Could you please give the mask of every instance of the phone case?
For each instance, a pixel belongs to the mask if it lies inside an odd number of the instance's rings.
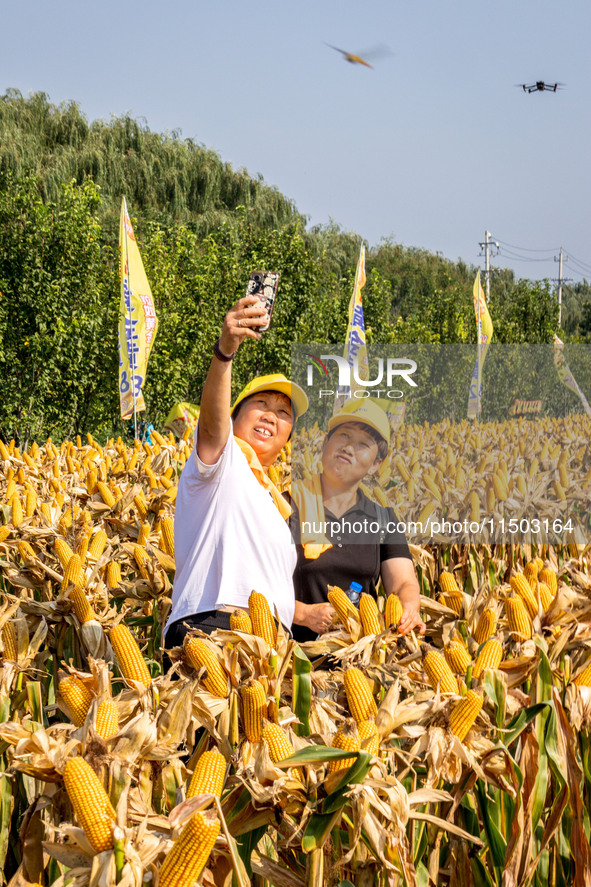
[[[246,291],[246,295],[258,295],[261,300],[265,305],[265,309],[268,315],[268,321],[266,325],[257,328],[258,332],[266,332],[269,328],[273,309],[278,287],[279,277],[278,273],[266,271],[253,271],[250,275]]]

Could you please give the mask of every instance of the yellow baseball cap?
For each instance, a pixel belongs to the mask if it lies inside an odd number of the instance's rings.
[[[342,424],[349,422],[358,422],[367,425],[376,431],[389,445],[390,441],[390,424],[384,409],[377,403],[369,398],[360,399],[352,398],[345,402],[339,411],[328,421],[328,430],[330,431]]]
[[[296,418],[304,414],[308,407],[308,399],[303,389],[298,385],[290,381],[282,374],[270,374],[268,375],[256,377],[248,383],[239,395],[232,407],[232,413],[241,402],[252,395],[262,391],[276,391],[285,395],[291,400]]]

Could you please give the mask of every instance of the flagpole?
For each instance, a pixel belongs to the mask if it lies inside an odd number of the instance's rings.
[[[128,213],[125,196],[123,199],[125,216],[125,237],[126,263],[128,282],[128,299],[126,303],[128,307],[129,317],[129,328],[130,336],[133,336],[133,327],[131,315],[131,288],[128,243],[127,223]],[[134,438],[137,439],[137,419],[135,389],[135,351],[133,348],[133,338],[131,338],[131,384],[133,404]]]
[[[478,321],[477,325],[478,371],[477,409],[477,420],[479,420],[481,411],[481,342],[482,338],[481,315],[481,305],[480,292],[481,288],[480,281],[480,269],[478,269]]]

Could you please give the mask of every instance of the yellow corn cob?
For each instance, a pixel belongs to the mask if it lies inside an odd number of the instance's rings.
[[[268,476],[270,481],[276,486],[278,485],[279,481],[279,475],[277,470],[273,465],[269,467]]]
[[[451,640],[444,648],[444,655],[447,663],[454,674],[465,675],[471,663],[471,659],[466,649],[462,643]]]
[[[63,771],[64,785],[77,819],[92,847],[97,853],[111,849],[113,845],[113,829],[116,819],[116,814],[98,777],[90,765],[82,757],[74,757],[67,761]]]
[[[17,486],[16,481],[12,477],[8,482],[6,490],[4,496],[5,500],[9,502],[15,496],[17,492]]]
[[[254,634],[262,638],[268,643],[271,648],[275,649],[277,645],[277,629],[268,602],[264,595],[253,590],[249,598],[248,606]]]
[[[539,586],[540,598],[542,606],[543,612],[546,613],[550,608],[554,600],[551,590],[547,584],[543,582],[539,582]]]
[[[25,540],[18,541],[18,548],[20,556],[23,561],[34,559],[36,556],[35,552],[31,545]]]
[[[136,466],[138,458],[138,451],[133,451],[126,466],[126,472],[130,472],[134,470]]]
[[[545,583],[550,589],[552,596],[556,595],[558,588],[557,576],[554,570],[548,567],[545,567],[539,571],[538,578],[541,583]]]
[[[4,542],[10,535],[11,531],[10,527],[6,526],[2,526],[1,528],[0,526],[0,543]]]
[[[343,624],[347,625],[347,618],[352,617],[359,620],[359,614],[357,609],[343,590],[337,586],[331,586],[328,592],[328,600],[335,610],[339,618]]]
[[[247,611],[240,609],[236,609],[232,611],[230,618],[230,626],[232,630],[245,632],[246,633],[252,634],[252,623],[249,615]]]
[[[121,584],[121,567],[119,563],[111,560],[107,565],[106,575],[107,581],[107,586],[109,590],[117,589]]]
[[[294,749],[281,726],[275,723],[270,722],[266,722],[263,728],[262,737],[268,744],[269,754],[273,763],[277,763],[284,760],[294,754]]]
[[[505,609],[510,630],[522,640],[529,639],[532,637],[532,622],[528,612],[522,599],[514,596],[515,597],[508,597],[505,601]]]
[[[493,487],[496,498],[500,501],[504,501],[509,497],[507,481],[501,472],[495,472],[493,475]]]
[[[150,577],[148,569],[149,558],[144,548],[139,544],[134,544],[133,549],[134,558],[140,574],[143,579],[148,580]]]
[[[89,469],[86,474],[85,483],[86,488],[89,495],[93,495],[97,491],[98,487],[97,485],[98,479],[97,473],[93,469]]]
[[[583,670],[579,672],[577,676],[574,678],[573,683],[578,686],[582,686],[591,687],[591,657],[587,663]]]
[[[493,634],[496,629],[497,623],[497,617],[495,611],[490,608],[486,608],[481,614],[473,635],[476,641],[479,645],[483,643]]]
[[[217,656],[208,642],[201,638],[191,637],[185,643],[184,652],[187,659],[193,668],[199,670],[205,666],[206,674],[202,680],[203,684],[210,693],[220,698],[226,698],[228,694],[228,678]]]
[[[208,860],[220,830],[220,822],[214,811],[200,811],[192,816],[186,824],[161,866],[158,879],[159,887],[194,887]]]
[[[427,650],[423,654],[423,665],[431,686],[436,690],[439,684],[440,692],[458,694],[458,683],[444,657],[438,652],[432,649],[423,648]]]
[[[3,461],[7,461],[10,459],[10,455],[5,445],[1,440],[0,442],[0,457]]]
[[[359,668],[355,667],[351,667],[346,670],[344,674],[344,682],[349,709],[354,719],[358,723],[367,719],[377,714],[377,707],[367,678]]]
[[[61,586],[62,591],[66,590],[70,584],[77,586],[84,586],[86,582],[86,578],[82,568],[80,558],[77,554],[73,554],[69,561],[64,573],[63,580]]]
[[[79,543],[76,552],[80,558],[81,564],[85,563],[88,550],[88,547],[92,533],[92,526],[89,526],[88,529],[83,529],[81,534]]]
[[[379,735],[377,727],[374,720],[368,719],[358,724],[358,730],[360,741],[361,749],[364,750],[373,755],[378,755],[379,751]]]
[[[23,514],[22,505],[20,499],[18,495],[14,495],[10,501],[11,507],[11,513],[12,523],[15,528],[19,526],[23,519]]]
[[[16,631],[13,622],[6,622],[2,629],[2,635],[3,649],[2,656],[4,660],[16,662],[18,661],[18,644]]]
[[[133,501],[137,511],[139,517],[142,521],[145,520],[147,513],[147,504],[142,493],[135,496]]]
[[[544,567],[544,562],[542,558],[538,556],[534,558],[533,557],[533,562],[537,565],[538,569],[538,574]],[[538,577],[539,579],[539,574]]]
[[[470,495],[470,505],[471,521],[480,522],[480,500],[477,491],[472,491]]]
[[[91,606],[87,599],[83,589],[80,585],[76,585],[72,590],[70,594],[70,599],[72,603],[74,611],[78,620],[82,624],[93,620],[96,618]]]
[[[386,600],[385,615],[385,624],[386,628],[396,627],[399,623],[402,617],[403,611],[402,605],[399,598],[395,593],[391,593]]]
[[[66,541],[59,537],[56,537],[54,544],[55,553],[63,570],[66,570],[71,559],[74,555],[74,553]]]
[[[34,490],[30,489],[26,492],[25,507],[25,516],[30,517],[34,515],[37,503],[37,496]]]
[[[460,589],[454,575],[448,572],[441,572],[439,579],[440,585],[443,592],[453,594],[460,594]]]
[[[40,510],[42,515],[50,525],[52,521],[51,516],[51,508],[49,503],[43,502],[40,506]]]
[[[485,669],[497,669],[502,660],[503,656],[503,650],[501,642],[497,638],[491,637],[486,641],[477,658],[473,671],[473,676],[476,680],[482,675]]]
[[[149,522],[146,522],[142,524],[138,533],[137,541],[137,545],[144,547],[149,540],[151,529]]]
[[[380,622],[380,617],[377,605],[375,599],[368,594],[361,594],[359,605],[359,610],[362,626],[363,636],[374,634],[380,634],[383,629]]]
[[[162,546],[165,552],[169,554],[171,557],[175,557],[174,536],[174,520],[168,516],[161,520],[161,531]]]
[[[94,536],[88,547],[87,554],[88,555],[97,560],[101,557],[106,547],[108,540],[107,534],[104,530],[100,529]]]
[[[332,740],[331,746],[346,751],[360,752],[361,747],[360,739],[357,724],[354,719],[347,719],[338,730]],[[329,774],[342,769],[348,769],[354,761],[353,757],[329,762],[327,769]]]
[[[98,491],[104,503],[108,506],[112,508],[115,504],[116,500],[112,492],[108,486],[104,481],[98,481],[97,485]]]
[[[466,736],[473,725],[482,707],[483,701],[482,697],[474,691],[468,690],[466,696],[459,702],[455,704],[451,712],[449,721],[451,732],[454,734],[463,742]]]
[[[242,704],[242,716],[244,731],[249,741],[254,742],[261,739],[264,719],[267,713],[267,702],[265,689],[258,680],[254,679],[249,681],[241,688],[240,693]]]
[[[221,799],[226,774],[227,764],[225,757],[216,748],[202,753],[195,767],[187,792],[187,798],[194,797],[201,794],[213,794]]]
[[[119,718],[117,705],[115,701],[111,699],[106,699],[101,702],[98,707],[96,717],[95,732],[105,740],[109,739],[117,733],[119,728]]]
[[[529,615],[532,619],[538,614],[538,603],[530,585],[523,574],[518,574],[509,578],[512,590],[521,598],[526,608]]]
[[[93,695],[84,682],[74,674],[67,676],[60,681],[58,685],[58,691],[65,703],[72,717],[72,722],[78,727],[82,726],[86,718],[88,711],[93,700]]]
[[[147,688],[151,685],[151,677],[147,666],[142,655],[138,644],[128,627],[121,622],[110,630],[110,640],[117,659],[120,671],[126,680],[136,682]]]
[[[425,533],[430,525],[430,519],[433,515],[440,503],[436,502],[428,502],[424,507],[421,512],[418,518],[418,522],[423,528],[423,530]]]
[[[538,572],[539,572],[537,563],[533,560],[525,564],[523,571],[523,574],[529,583],[535,588],[535,584],[538,579]]]

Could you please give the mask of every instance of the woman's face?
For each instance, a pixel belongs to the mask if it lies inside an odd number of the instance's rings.
[[[355,422],[347,422],[337,427],[331,435],[324,441],[322,456],[323,471],[327,478],[351,487],[357,486],[367,474],[372,474],[378,469],[381,462],[378,458],[378,445],[373,437],[364,428],[362,424]]]
[[[234,422],[234,434],[251,445],[257,455],[262,466],[267,467],[273,464],[278,454],[288,441],[292,427],[292,414],[291,401],[286,395],[272,391],[264,391],[248,397],[241,405],[239,412]]]

